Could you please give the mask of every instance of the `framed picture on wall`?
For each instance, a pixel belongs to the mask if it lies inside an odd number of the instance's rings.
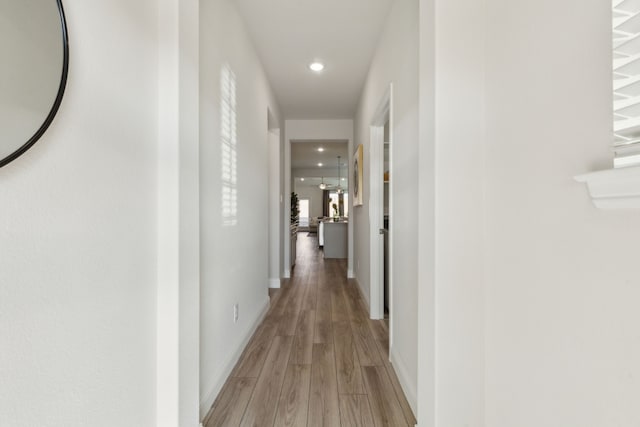
[[[353,156],[352,164],[353,178],[353,188],[352,190],[353,206],[361,206],[363,202],[363,147],[361,143],[357,148],[357,149]]]

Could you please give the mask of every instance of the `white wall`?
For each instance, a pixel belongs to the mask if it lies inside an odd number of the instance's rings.
[[[284,151],[284,174],[285,196],[284,216],[283,220],[285,228],[283,235],[285,245],[284,250],[284,277],[290,277],[290,211],[291,207],[290,194],[294,186],[292,182],[291,157],[291,141],[332,140],[347,140],[348,152],[351,153],[353,149],[354,122],[350,119],[336,119],[334,120],[285,120]],[[348,276],[353,278],[353,242],[354,224],[349,220],[348,235]],[[348,175],[351,176],[350,165]]]
[[[192,426],[199,422],[199,300],[200,296],[199,215],[199,47],[199,0],[159,0],[158,26],[159,46],[158,71],[158,143],[157,264],[157,381],[157,427]]]
[[[157,2],[149,0],[134,2],[119,0],[89,2],[68,0],[64,1],[70,33],[71,57],[68,87],[58,115],[44,137],[22,157],[0,170],[0,293],[0,424],[15,427],[42,425],[50,427],[119,426],[146,427],[155,426],[156,227],[157,101]]]
[[[600,211],[592,206],[585,188],[571,179],[574,174],[611,167],[611,65],[610,4],[601,2],[539,2],[488,0],[484,2],[421,0],[421,162],[435,157],[435,173],[421,172],[421,218],[429,224],[435,211],[435,247],[428,242],[431,226],[421,227],[420,260],[420,425],[529,426],[634,426],[640,424],[640,385],[635,379],[639,373],[640,344],[636,326],[640,320],[636,305],[640,292],[635,285],[640,274],[634,243],[640,236],[636,212]]]
[[[485,64],[484,40],[485,24],[481,18],[485,13],[484,1],[471,0],[437,1],[435,16],[435,271],[436,385],[437,403],[435,409],[437,426],[465,425],[484,426],[484,261],[485,240],[484,196],[485,100],[484,96]]]
[[[354,148],[363,143],[364,153],[364,173],[363,206],[353,208],[351,216],[355,225],[354,242],[355,274],[365,296],[369,296],[369,244],[369,186],[368,179],[370,123],[389,86],[393,82],[392,116],[393,126],[392,144],[393,172],[390,183],[393,194],[393,232],[391,237],[394,248],[392,271],[393,295],[392,299],[391,346],[391,356],[407,397],[415,411],[416,405],[417,371],[417,303],[418,241],[417,237],[418,217],[418,102],[418,2],[411,0],[397,0],[393,6],[365,84],[355,121],[355,139]]]
[[[487,370],[487,425],[494,427],[512,426],[587,427],[640,425],[640,344],[639,335],[640,267],[636,245],[640,238],[638,211],[599,211],[592,206],[584,186],[571,180],[575,174],[611,167],[611,43],[610,2],[569,0],[563,1],[488,0],[487,73],[487,325],[486,348]]]
[[[419,425],[436,426],[436,307],[435,270],[436,256],[436,220],[435,197],[436,193],[435,158],[435,137],[436,75],[435,62],[436,42],[435,20],[436,0],[419,0],[419,7],[419,142],[419,185],[418,192],[420,225],[418,229],[418,255],[419,259],[418,272],[418,346],[417,405],[415,412]]]
[[[227,0],[212,0],[201,4],[201,103],[200,152],[201,188],[201,299],[200,364],[201,416],[205,415],[231,370],[257,322],[268,306],[268,280],[269,180],[268,109],[279,120],[279,110],[254,49],[234,5]],[[229,66],[236,75],[237,111],[237,175],[238,203],[237,226],[222,226],[221,204],[220,75],[223,66]],[[233,306],[239,303],[239,322],[233,323]]]
[[[420,425],[450,426],[454,425],[485,426],[485,372],[484,355],[485,320],[484,316],[485,228],[484,178],[485,124],[485,21],[477,18],[485,15],[485,3],[472,0],[441,1],[437,0],[420,0],[420,165],[419,296],[419,324],[418,420]]]

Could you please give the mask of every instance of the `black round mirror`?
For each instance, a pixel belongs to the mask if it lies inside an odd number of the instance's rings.
[[[68,69],[68,44],[66,23],[61,0],[0,0],[0,52],[4,62],[0,68],[0,167],[14,160],[30,148],[43,134],[51,123],[60,105],[66,84]]]

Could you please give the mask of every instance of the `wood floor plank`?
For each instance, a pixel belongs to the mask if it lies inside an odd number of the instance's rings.
[[[383,321],[377,320],[369,319],[369,326],[373,335],[374,339],[379,340],[383,340],[388,339],[389,333]]]
[[[293,291],[294,285],[293,281],[287,278],[286,281],[282,283],[279,293],[278,298],[274,299],[268,313],[268,316],[272,315],[279,316],[283,315],[286,307]]]
[[[324,270],[325,278],[324,282],[330,289],[336,287],[339,283],[339,279],[337,270],[335,267],[337,260],[333,259],[324,259]]]
[[[349,318],[349,320],[353,321],[361,319],[368,319],[368,313],[363,310],[359,302],[357,302],[345,295],[345,300]]]
[[[342,288],[343,294],[345,300],[357,350],[358,350],[359,360],[361,366],[375,366],[382,365],[382,361],[379,354],[377,346],[370,329],[369,324],[368,314],[363,311],[358,299],[357,290],[349,284]]]
[[[348,283],[341,287],[344,296],[350,319],[354,320],[353,319],[361,317],[367,318],[368,316],[364,310],[360,302],[360,298],[359,291],[354,287],[353,283]]]
[[[403,391],[392,364],[389,359],[389,341],[387,337],[386,339],[376,340],[377,345],[380,356],[383,361],[383,365],[388,373],[390,380],[402,409],[405,418],[408,424],[413,427],[417,422],[415,416],[409,404]]]
[[[289,336],[275,336],[263,368],[258,379],[252,395],[240,425],[243,427],[255,427],[272,426],[274,421],[280,394],[292,345],[293,338]]]
[[[336,288],[331,291],[332,317],[332,322],[342,322],[350,320],[349,316],[348,311],[344,297],[340,289]]]
[[[309,390],[311,374],[311,365],[302,365],[288,364],[286,373],[278,405],[274,426],[279,427],[305,427],[307,424],[307,417],[309,402]]]
[[[323,258],[320,251],[315,251],[319,254],[319,258],[315,264],[316,268],[314,271],[314,273],[317,283],[318,290],[319,292],[326,289],[327,285],[327,267]]]
[[[242,418],[256,383],[256,378],[230,378],[223,390],[219,398],[213,406],[211,414],[204,427],[217,427],[236,426],[240,424]]]
[[[325,284],[318,283],[318,294],[316,298],[316,310],[320,311],[321,310],[331,312],[331,291],[329,285]]]
[[[392,364],[389,360],[389,336],[388,325],[385,320],[375,320],[369,319],[366,313],[366,306],[363,302],[354,282],[349,281],[348,286],[343,290],[348,301],[351,297],[352,304],[347,303],[352,321],[352,328],[358,351],[359,359],[361,366],[384,366],[386,370],[401,407],[404,416],[409,425],[413,426],[417,422],[409,404],[403,392]],[[352,312],[360,315],[352,316]]]
[[[298,257],[291,278],[283,281],[280,290],[274,293],[267,316],[250,341],[208,416],[206,427],[218,427],[291,425],[333,427],[355,425],[376,426],[415,426],[415,420],[388,356],[388,324],[386,320],[369,320],[366,306],[355,281],[346,279],[346,261],[333,259],[325,260],[314,239],[300,236]]]
[[[292,336],[295,334],[299,313],[306,288],[302,286],[294,284],[291,295],[287,302],[283,312],[277,334],[283,336]]]
[[[414,426],[417,422],[417,421],[403,391],[394,369],[391,363],[387,362],[384,366],[385,366],[387,373],[389,377],[397,398],[400,404],[405,419],[410,426]]]
[[[367,366],[362,367],[363,375],[366,391],[368,395],[373,417],[375,427],[405,427],[409,426],[404,416],[401,406],[397,399],[395,392],[385,368],[381,366]]]
[[[306,290],[302,305],[301,310],[315,310],[316,306],[317,298],[317,279],[313,278],[314,273],[315,272],[311,271],[305,285]]]
[[[293,343],[290,362],[288,363],[297,364],[311,364],[312,360],[312,355],[315,324],[315,310],[303,310],[300,313]]]
[[[310,395],[308,419],[307,427],[319,427],[340,426],[338,391],[336,372],[335,356],[332,343],[322,343],[313,345],[313,353],[310,391]]]
[[[316,320],[314,334],[314,343],[325,343],[332,342],[332,337],[331,333],[332,331],[331,324],[332,320],[331,309],[331,296],[326,287],[321,287],[319,284],[318,289],[318,293],[316,307]]]
[[[331,311],[320,307],[319,305],[316,311],[316,315],[314,333],[314,343],[332,343],[333,339],[332,330]]]
[[[358,351],[359,361],[361,366],[379,366],[383,364],[383,362],[380,356],[377,345],[370,331],[368,323],[366,319],[359,318],[351,321],[351,325],[354,336],[356,347]]]
[[[382,339],[376,340],[381,357],[385,363],[389,361],[389,342],[388,338],[384,338],[386,339]]]
[[[362,375],[358,358],[357,351],[352,332],[351,327],[349,322],[333,322],[334,338],[334,345],[336,362],[338,389],[340,394],[364,394],[364,389]]]
[[[369,427],[374,426],[373,418],[368,398],[366,395],[340,395],[340,409],[341,427]]]
[[[280,288],[269,288],[268,292],[269,294],[270,305],[269,312],[275,306],[276,306],[278,302],[282,296],[283,292],[281,292],[282,290],[282,284]]]
[[[242,355],[241,358],[233,372],[233,377],[258,377],[268,353],[270,347],[279,325],[279,317],[270,317],[261,324],[251,340],[247,348]]]

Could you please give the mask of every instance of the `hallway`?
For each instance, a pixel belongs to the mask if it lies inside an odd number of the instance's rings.
[[[291,278],[272,294],[270,310],[252,338],[205,420],[204,427],[259,426],[414,426],[416,422],[388,359],[388,328],[384,321],[369,320],[366,308],[354,283],[346,278],[346,260],[324,260],[322,253],[317,247],[316,236],[299,233],[297,262]]]

